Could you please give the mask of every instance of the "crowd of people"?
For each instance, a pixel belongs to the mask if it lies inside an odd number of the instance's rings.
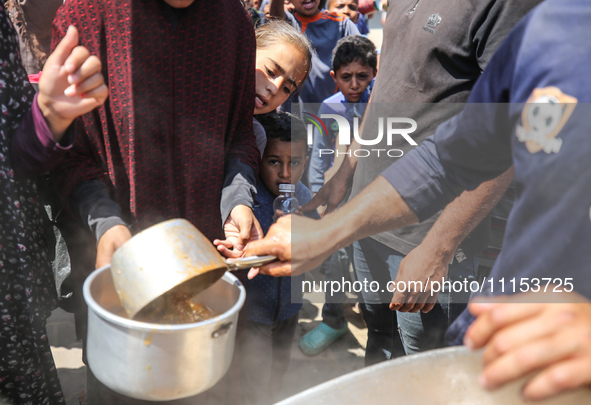
[[[64,398],[45,332],[45,322],[58,303],[75,314],[78,339],[86,341],[86,310],[81,287],[89,272],[109,264],[113,253],[134,234],[166,219],[187,218],[227,257],[274,254],[279,261],[238,274],[248,293],[240,318],[234,361],[229,374],[207,393],[169,403],[273,403],[281,399],[302,302],[302,274],[320,267],[329,282],[347,279],[351,265],[355,280],[381,288],[361,290],[358,303],[368,330],[365,365],[449,345],[464,344],[472,349],[485,347],[481,385],[490,390],[536,370],[541,372],[522,390],[526,399],[539,399],[591,383],[591,282],[585,267],[590,260],[591,218],[590,172],[586,168],[587,103],[591,89],[587,68],[590,9],[584,0],[453,0],[443,5],[417,0],[364,1],[360,0],[219,0],[211,3],[191,0],[55,0],[38,7],[30,0],[0,4],[0,108],[0,179],[2,186],[0,237],[0,400],[16,404],[61,404]],[[315,357],[348,331],[345,316],[346,295],[342,292],[324,303],[321,323],[299,339],[300,351]],[[507,223],[504,245],[492,266],[481,262],[478,255],[490,245],[490,213],[511,187],[515,202]],[[443,279],[482,285],[480,302],[467,291],[412,289],[393,291],[387,285]],[[85,404],[140,404],[103,386],[88,367]],[[65,283],[56,282],[50,260],[56,255],[50,219],[59,229],[67,247],[70,274]],[[294,184],[299,212],[278,219],[272,205],[282,184]],[[411,117],[415,124],[409,136],[375,138],[385,117]],[[375,18],[380,8],[385,16],[381,51],[367,38],[369,18]],[[399,151],[398,155],[364,156],[365,147]],[[341,142],[341,125],[351,128],[352,142]]]

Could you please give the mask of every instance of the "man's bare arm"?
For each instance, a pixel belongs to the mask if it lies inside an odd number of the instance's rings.
[[[485,182],[473,190],[464,192],[446,207],[421,244],[416,248],[402,261],[395,281],[416,281],[439,280],[447,275],[449,264],[460,244],[489,213],[500,200],[513,179],[514,171],[512,167],[496,178]],[[390,309],[405,312],[431,311],[436,301],[437,293],[432,293],[428,288],[421,291],[415,291],[395,292]]]
[[[248,243],[245,255],[271,254],[276,256],[282,261],[265,266],[260,269],[261,273],[276,276],[296,275],[314,269],[339,248],[347,246],[356,240],[387,230],[409,225],[418,222],[417,217],[392,185],[384,177],[380,176],[357,196],[343,206],[319,220],[314,220],[304,217],[295,217],[291,215],[280,219],[276,224],[272,225],[264,239]]]

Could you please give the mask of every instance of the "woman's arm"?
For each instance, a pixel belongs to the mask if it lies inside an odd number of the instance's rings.
[[[39,84],[39,94],[35,97],[32,107],[15,133],[11,147],[11,157],[16,173],[27,175],[35,175],[53,168],[73,142],[73,133],[64,136],[75,118],[90,111],[104,103],[108,94],[101,71],[101,63],[97,57],[91,56],[87,49],[78,45],[78,32],[74,27],[70,27],[66,35],[48,59]]]

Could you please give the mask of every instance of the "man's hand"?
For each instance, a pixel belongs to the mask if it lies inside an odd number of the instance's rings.
[[[45,63],[39,85],[38,105],[46,120],[56,142],[60,141],[63,135],[75,118],[91,111],[104,103],[108,95],[108,91],[101,73],[102,66],[98,57],[90,55],[89,51],[83,46],[78,46],[78,32],[74,26],[70,26],[65,36]]]
[[[484,369],[480,381],[485,388],[492,389],[522,377],[534,371],[540,372],[524,386],[523,393],[526,400],[537,400],[549,397],[564,391],[591,384],[591,303],[576,293],[533,294],[529,293],[516,295],[509,297],[498,297],[498,302],[490,303],[469,303],[469,310],[477,318],[467,331],[464,343],[472,349],[485,348],[483,357]],[[545,302],[539,302],[543,297]]]
[[[238,258],[244,256],[244,249],[246,244],[251,241],[257,240],[263,237],[262,229],[251,208],[245,205],[238,205],[233,208],[224,225],[225,240],[214,240],[214,244],[223,255],[229,258]]]
[[[131,233],[127,227],[123,225],[116,225],[107,230],[100,238],[97,247],[97,254],[95,268],[100,268],[111,263],[112,256],[116,250],[132,237]]]
[[[278,219],[276,223],[271,226],[265,238],[251,243],[246,247],[245,255],[250,256],[257,255],[261,256],[266,255],[272,255],[277,256],[278,261],[266,265],[260,268],[252,268],[247,275],[250,280],[260,273],[278,277],[291,275],[291,262],[292,258],[291,251],[291,214]]]
[[[309,212],[315,210],[320,206],[327,205],[323,215],[334,211],[344,199],[352,179],[353,172],[345,169],[340,169],[315,195],[309,202],[302,207],[302,212]]]
[[[390,309],[405,312],[416,312],[421,311],[425,313],[429,312],[433,307],[437,301],[438,292],[432,293],[430,281],[435,280],[440,281],[447,276],[451,257],[432,248],[427,244],[421,244],[410,252],[401,262],[399,268],[397,276],[394,283],[400,282],[404,282],[406,286],[405,291],[396,291],[391,301]],[[422,286],[423,293],[415,287],[418,284]],[[409,284],[410,281],[415,281],[417,284]],[[414,285],[412,292],[409,288]]]
[[[246,249],[246,255],[274,255],[279,257],[280,261],[261,267],[261,273],[276,276],[297,275],[316,268],[335,251],[350,244],[354,241],[386,230],[409,225],[417,222],[417,217],[387,180],[380,176],[369,185],[357,196],[334,212],[327,215],[320,220],[314,220],[310,218],[290,215],[279,219],[276,224],[272,225],[264,239],[250,243]]]
[[[330,241],[326,240],[323,227],[320,222],[306,217],[297,216],[297,231],[293,232],[292,223],[293,215],[288,215],[278,219],[276,223],[272,225],[264,239],[249,243],[246,248],[245,256],[258,255],[273,255],[278,257],[278,261],[266,265],[259,268],[252,268],[247,277],[252,278],[260,273],[277,277],[298,275],[315,268],[321,264],[325,259],[329,257],[333,250],[330,246]]]

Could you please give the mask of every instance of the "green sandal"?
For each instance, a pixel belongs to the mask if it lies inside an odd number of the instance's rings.
[[[320,323],[318,326],[303,336],[299,341],[299,347],[304,354],[310,356],[316,356],[324,350],[337,339],[345,334],[348,330],[347,326],[340,329],[335,329],[329,326],[324,323]]]

